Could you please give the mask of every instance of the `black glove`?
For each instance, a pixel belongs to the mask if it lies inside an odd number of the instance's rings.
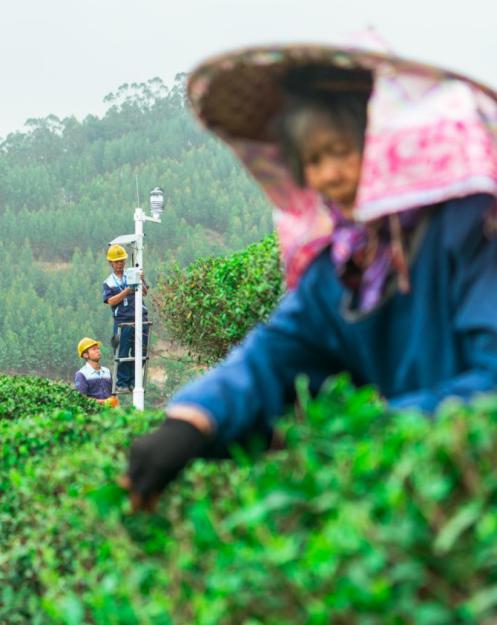
[[[130,479],[132,491],[139,494],[144,499],[160,493],[169,482],[173,480],[189,461],[202,455],[210,445],[210,439],[190,423],[180,419],[168,418],[158,429],[135,440],[131,447],[128,475]]]

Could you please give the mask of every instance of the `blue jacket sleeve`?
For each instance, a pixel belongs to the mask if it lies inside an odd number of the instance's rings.
[[[468,402],[475,394],[497,389],[497,240],[487,238],[485,234],[484,221],[490,208],[489,197],[481,195],[466,199],[468,206],[449,206],[445,213],[443,253],[448,255],[448,260],[452,268],[451,277],[451,301],[447,304],[453,309],[452,317],[463,361],[466,365],[465,370],[433,388],[412,392],[390,399],[389,403],[394,408],[416,407],[426,412],[433,412],[439,403],[451,395]]]
[[[338,370],[338,365],[330,362],[329,350],[323,350],[321,345],[322,329],[325,317],[316,306],[312,306],[313,294],[303,278],[298,289],[285,297],[267,323],[256,326],[239,346],[234,349],[223,362],[205,375],[182,388],[173,397],[169,405],[186,404],[198,407],[209,415],[215,426],[218,440],[225,442],[237,439],[250,430],[267,431],[295,398],[294,382],[297,375],[303,373],[309,376],[311,387],[317,389],[327,376]],[[322,269],[328,272],[327,266]]]

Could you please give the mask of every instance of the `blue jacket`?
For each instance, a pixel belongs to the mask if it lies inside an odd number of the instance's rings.
[[[356,317],[345,310],[346,292],[337,277],[327,248],[310,266],[296,290],[285,297],[267,323],[256,326],[222,363],[202,377],[179,390],[173,397],[170,405],[184,403],[198,406],[208,413],[216,426],[219,439],[224,442],[236,439],[251,429],[267,430],[295,398],[294,379],[300,373],[308,374],[312,390],[317,390],[327,376],[346,370],[357,384],[375,384],[393,408],[416,407],[431,414],[445,397],[456,396],[468,401],[475,393],[492,390],[497,387],[497,240],[485,238],[483,221],[494,200],[490,196],[477,195],[451,201],[428,210],[427,225],[411,263],[411,293],[403,294],[394,289],[371,313]]]

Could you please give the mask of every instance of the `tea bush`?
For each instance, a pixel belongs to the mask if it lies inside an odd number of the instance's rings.
[[[56,575],[62,579],[74,568],[82,571],[85,566],[85,545],[92,553],[99,548],[97,528],[85,519],[85,501],[95,479],[99,480],[98,487],[114,479],[118,454],[129,445],[131,439],[142,433],[163,418],[163,414],[150,412],[139,416],[133,411],[106,410],[97,415],[88,415],[75,411],[60,411],[11,423],[2,440],[3,453],[0,462],[0,623],[53,623],[43,610],[40,602],[44,593],[52,584],[50,579],[45,590],[43,581],[47,570],[54,564]],[[107,499],[109,487],[103,486]]]
[[[63,382],[55,382],[41,377],[20,375],[18,376],[0,375],[0,419],[14,419],[22,416],[35,415],[41,412],[50,412],[55,409],[74,408],[79,407],[87,413],[96,413],[101,409],[96,402],[84,396]]]
[[[288,448],[252,462],[238,449],[236,465],[231,460],[216,464],[198,461],[164,493],[157,515],[130,515],[126,495],[113,483],[117,471],[125,469],[124,451],[133,437],[161,420],[162,414],[107,411],[88,419],[76,415],[73,436],[43,453],[25,453],[14,469],[7,455],[0,459],[0,474],[5,477],[0,498],[0,623],[8,625],[113,625],[263,625],[494,625],[497,612],[497,474],[494,469],[497,446],[497,398],[482,398],[469,407],[447,402],[433,422],[417,413],[390,413],[371,388],[355,389],[344,376],[330,380],[317,398],[309,397],[303,380],[299,387],[301,420],[289,416],[283,425]],[[45,428],[58,431],[60,412],[45,418]],[[20,445],[13,434],[8,445]]]
[[[244,250],[227,257],[209,257],[200,259],[186,268],[175,265],[166,276],[159,288],[155,300],[162,323],[174,339],[205,357],[215,359],[224,355],[231,345],[243,338],[252,326],[269,315],[283,291],[278,249],[275,238],[272,234],[260,242],[251,245]]]

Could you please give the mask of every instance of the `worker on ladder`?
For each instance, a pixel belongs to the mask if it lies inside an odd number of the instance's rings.
[[[128,257],[126,250],[121,245],[115,244],[108,247],[107,258],[113,271],[103,283],[103,302],[111,306],[114,324],[113,329],[113,344],[115,348],[115,358],[118,363],[115,389],[117,393],[132,392],[134,385],[134,342],[135,334],[134,330],[135,312],[135,288],[128,286],[125,270],[125,264]],[[148,333],[147,308],[143,305],[143,355],[146,356],[146,350],[148,343]],[[148,288],[143,275],[141,275],[143,295],[147,294]]]

